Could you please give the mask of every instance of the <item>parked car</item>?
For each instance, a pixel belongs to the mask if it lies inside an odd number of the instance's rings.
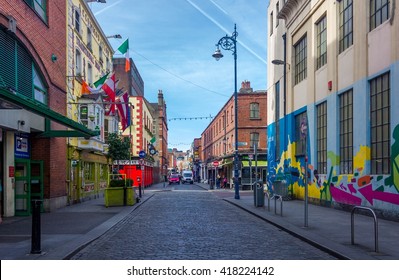
[[[169,181],[169,185],[175,183],[180,184],[180,178],[179,174],[175,174],[177,173],[174,174],[170,174],[168,181]]]
[[[183,184],[186,183],[188,183],[193,184],[194,180],[193,176],[193,172],[189,170],[186,170],[182,172],[182,176],[181,181]]]

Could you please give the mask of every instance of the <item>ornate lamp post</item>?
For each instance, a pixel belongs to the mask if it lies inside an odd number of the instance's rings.
[[[234,26],[234,31],[231,36],[226,35],[220,39],[216,45],[217,48],[215,52],[212,56],[218,61],[223,55],[220,50],[219,46],[225,50],[232,51],[234,58],[234,106],[234,110],[235,128],[234,126],[235,134],[235,142],[234,163],[234,181],[235,195],[235,199],[240,199],[239,191],[238,172],[238,166],[239,162],[238,155],[238,123],[237,102],[238,104],[237,97],[237,47],[236,49],[237,43],[237,38],[238,34],[236,31],[236,23]]]

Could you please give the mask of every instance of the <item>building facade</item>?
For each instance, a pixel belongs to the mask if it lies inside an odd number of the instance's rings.
[[[99,197],[107,185],[110,164],[107,154],[106,138],[108,133],[118,133],[118,113],[106,113],[114,104],[105,104],[105,94],[101,87],[94,92],[85,93],[82,89],[84,83],[88,84],[92,89],[96,88],[95,82],[106,76],[110,78],[113,70],[112,62],[113,50],[107,38],[86,2],[82,0],[68,0],[67,5],[67,30],[66,34],[67,50],[67,100],[66,105],[68,118],[80,123],[93,130],[99,131],[99,136],[90,138],[72,137],[67,138],[68,153],[67,178],[67,203],[81,202],[88,199]],[[112,88],[116,93],[116,87]]]
[[[268,73],[269,95],[268,142],[269,182],[284,181],[294,197],[304,199],[306,186],[310,200],[336,206],[348,205],[352,206],[363,205],[396,217],[399,213],[398,148],[399,116],[394,109],[399,100],[395,94],[399,88],[399,83],[396,78],[399,74],[399,58],[398,45],[399,27],[396,1],[355,1],[351,0],[331,1],[288,1],[271,1],[268,9],[269,23],[268,46]]]
[[[255,176],[255,172],[252,174],[252,162],[255,166],[254,159],[256,154],[260,168],[258,176],[266,181],[266,144],[267,92],[262,90],[253,91],[249,81],[243,81],[237,96],[238,98],[237,102],[238,124],[234,124],[234,94],[224,105],[201,135],[202,156],[203,160],[201,176],[204,180],[213,180],[214,183],[217,177],[226,177],[229,187],[233,187],[234,170],[233,166],[235,147],[235,140],[234,138],[236,125],[238,130],[238,152],[240,165],[239,172],[239,179],[241,187],[248,189]]]
[[[65,205],[67,200],[67,156],[66,137],[70,134],[90,138],[98,133],[77,122],[66,117],[66,97],[69,93],[66,87],[67,73],[66,69],[67,61],[66,36],[67,16],[66,4],[64,0],[46,1],[40,6],[31,1],[10,1],[0,0],[0,164],[0,207],[2,216],[31,215],[31,201],[37,199],[43,202],[43,209],[48,210],[54,209]]]

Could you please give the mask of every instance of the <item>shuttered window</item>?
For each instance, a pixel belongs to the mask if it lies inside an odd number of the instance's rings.
[[[32,58],[25,48],[21,45],[11,36],[4,31],[0,29],[0,85],[28,98],[37,100],[45,104],[47,100],[46,95],[46,88],[37,70],[34,70],[34,62]],[[40,98],[35,98],[35,85],[41,86],[38,88],[41,92]]]

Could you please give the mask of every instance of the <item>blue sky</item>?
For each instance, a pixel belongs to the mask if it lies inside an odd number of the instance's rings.
[[[125,39],[129,38],[130,56],[134,61],[144,81],[146,99],[150,102],[156,102],[159,88],[163,91],[167,107],[169,148],[177,148],[184,151],[188,150],[194,138],[198,138],[211,121],[210,116],[215,116],[234,92],[234,60],[231,52],[222,50],[224,57],[217,62],[211,56],[216,48],[215,44],[225,35],[231,36],[236,22],[237,26],[238,39],[237,54],[237,85],[239,90],[242,81],[249,80],[254,90],[266,90],[267,30],[267,9],[268,1],[262,0],[107,0],[107,3],[88,3],[106,35],[121,34],[122,39],[109,39],[115,51]],[[209,117],[206,119],[190,119],[196,117]],[[185,120],[172,120],[176,118],[188,118]],[[114,56],[121,57],[117,50]]]

